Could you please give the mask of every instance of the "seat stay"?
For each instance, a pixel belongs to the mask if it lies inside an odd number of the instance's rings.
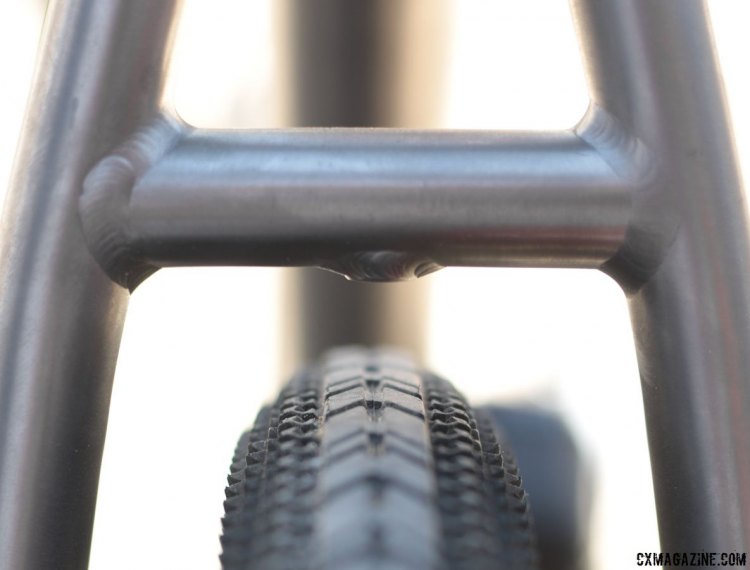
[[[165,114],[163,88],[178,0],[68,0],[54,3],[45,28],[43,48],[3,217],[0,267],[0,566],[9,568],[84,567],[87,561],[112,379],[129,290],[159,267],[178,265],[321,265],[361,280],[390,280],[419,275],[443,265],[598,267],[617,279],[629,297],[642,383],[662,547],[670,551],[747,551],[750,541],[750,303],[748,221],[706,7],[702,0],[621,1],[575,0],[571,3],[587,69],[592,102],[588,116],[573,130],[555,133],[457,133],[363,130],[220,132],[193,130]]]

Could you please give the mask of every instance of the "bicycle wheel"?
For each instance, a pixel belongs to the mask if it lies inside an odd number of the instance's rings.
[[[222,564],[227,570],[264,569],[356,570],[361,569],[532,569],[537,565],[528,503],[513,457],[499,445],[489,418],[475,416],[463,397],[446,381],[415,368],[409,360],[393,351],[347,348],[330,351],[319,364],[296,375],[282,391],[275,403],[260,412],[252,429],[241,436],[229,476],[222,540]]]

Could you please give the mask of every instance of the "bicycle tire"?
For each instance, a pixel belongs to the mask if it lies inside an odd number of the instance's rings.
[[[221,561],[226,570],[262,569],[266,570],[463,569],[531,570],[537,566],[528,500],[512,455],[499,444],[489,417],[475,416],[463,397],[448,382],[418,369],[406,358],[392,351],[347,348],[330,351],[319,364],[297,374],[281,392],[275,403],[260,412],[252,429],[242,434],[234,456],[226,492]]]

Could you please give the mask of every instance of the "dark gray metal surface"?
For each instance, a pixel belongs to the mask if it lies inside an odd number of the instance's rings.
[[[49,14],[42,54],[2,222],[2,249],[0,253],[0,504],[0,568],[11,570],[84,568],[87,564],[100,462],[106,426],[111,385],[128,292],[111,281],[88,252],[78,215],[78,201],[84,176],[101,157],[157,112],[162,80],[162,56],[173,16],[174,2],[71,0],[57,3]]]
[[[420,34],[426,23],[440,17],[446,10],[445,2],[432,1],[427,10],[414,1],[386,2],[375,0],[291,0],[283,4],[290,48],[282,69],[289,85],[288,127],[398,127],[402,117],[402,110],[411,100],[410,117],[419,108],[418,118],[426,122],[425,127],[434,127],[440,99],[439,78],[447,63],[438,48],[446,39],[440,34]],[[426,330],[428,283],[418,281],[383,287],[343,280],[330,273],[301,267],[287,276],[290,293],[286,306],[287,330],[284,336],[295,347],[301,361],[313,361],[329,348],[343,344],[381,345],[388,344],[408,349],[415,355],[424,355]],[[415,70],[410,48],[413,42],[420,42],[420,52],[429,54]],[[410,66],[410,76],[419,75],[418,87],[409,89],[401,69]]]
[[[573,3],[589,68],[592,100],[618,117],[627,130],[649,147],[658,161],[658,183],[634,194],[635,212],[624,247],[606,267],[628,290],[642,382],[662,548],[671,551],[746,551],[750,545],[750,279],[747,212],[704,2],[675,0],[658,2],[581,0]]]
[[[387,26],[387,4],[378,0],[362,0],[355,2],[344,0],[289,0],[285,5],[291,43],[288,61],[288,80],[291,88],[289,109],[291,125],[302,127],[357,127],[392,126],[394,85],[381,80],[389,63],[385,58],[387,39],[383,28]]]
[[[81,209],[91,243],[101,262],[118,281],[130,285],[146,268],[176,265],[323,265],[364,281],[389,281],[414,277],[444,265],[598,267],[616,253],[624,238],[630,215],[629,189],[649,179],[651,164],[609,118],[601,113],[586,120],[577,131],[550,133],[433,132],[358,130],[321,130],[187,133],[177,141],[174,123],[158,123],[122,150],[99,164],[87,178]],[[153,162],[134,183],[130,172],[149,162]],[[169,141],[169,150],[154,141]]]
[[[574,0],[573,7],[589,71],[593,104],[586,120],[570,132],[528,134],[318,130],[244,133],[195,132],[159,113],[163,54],[175,2],[72,0],[55,5],[3,221],[0,317],[0,566],[9,568],[82,567],[86,561],[112,372],[128,293],[111,279],[131,288],[157,267],[186,264],[324,265],[365,280],[391,280],[423,273],[436,265],[498,265],[600,267],[616,278],[630,297],[642,379],[663,549],[671,551],[747,551],[750,541],[750,310],[748,224],[704,2],[699,0],[625,1]]]

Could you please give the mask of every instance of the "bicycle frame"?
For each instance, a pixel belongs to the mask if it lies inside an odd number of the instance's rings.
[[[462,133],[348,129],[230,132],[194,130],[172,116],[162,92],[179,1],[71,0],[55,3],[48,16],[43,50],[3,218],[0,317],[0,566],[9,568],[84,567],[87,561],[111,386],[129,292],[158,267],[185,265],[312,265],[328,267],[362,280],[390,280],[414,277],[446,265],[600,268],[618,281],[628,296],[637,345],[662,546],[667,551],[746,551],[750,540],[750,315],[748,221],[706,10],[702,0],[623,1],[575,0],[571,2],[588,73],[592,106],[573,130],[547,133]]]

